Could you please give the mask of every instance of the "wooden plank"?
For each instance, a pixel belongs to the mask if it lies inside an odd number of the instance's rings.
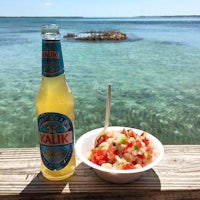
[[[138,180],[132,183],[126,184],[114,184],[106,182],[101,179],[95,174],[93,170],[84,164],[77,158],[77,167],[74,175],[67,180],[55,182],[44,179],[40,172],[40,157],[38,148],[10,148],[0,149],[0,199],[39,199],[52,199],[94,199],[111,199],[111,197],[114,199],[130,199],[130,197],[137,197],[137,199],[165,199],[200,199],[200,145],[165,145],[165,155],[162,161],[155,167],[147,172]]]

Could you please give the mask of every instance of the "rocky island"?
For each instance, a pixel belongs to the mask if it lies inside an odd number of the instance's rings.
[[[65,35],[64,34],[64,38],[72,39],[76,40],[87,41],[114,41],[112,40],[116,41],[125,40],[127,39],[127,35],[126,34],[121,32],[117,30],[113,30],[111,31],[98,31],[82,32],[77,34],[73,33],[69,33]]]

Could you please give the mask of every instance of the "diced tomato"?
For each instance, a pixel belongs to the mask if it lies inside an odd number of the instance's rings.
[[[127,130],[127,135],[130,137],[136,138],[137,136],[138,135],[134,132],[132,131],[134,130],[131,129]]]
[[[117,151],[114,147],[110,145],[107,151],[107,157],[109,160],[109,161],[111,164],[115,162],[115,156],[117,155]]]
[[[98,165],[102,165],[102,164],[107,162],[108,160],[106,153],[106,152],[100,149],[92,149],[92,155],[90,159],[92,162]]]
[[[148,146],[150,143],[149,139],[146,138],[146,137],[141,140],[146,144],[144,145]]]
[[[133,163],[127,163],[125,164],[124,164],[120,167],[124,170],[134,169],[135,168]]]
[[[136,140],[136,144],[140,150],[141,146],[142,148],[142,142],[140,140]]]
[[[147,146],[146,152],[150,153],[151,155],[153,153],[153,149],[152,146],[148,145],[150,146]]]
[[[122,155],[124,156],[125,153],[128,153],[128,148],[126,148],[122,150]]]
[[[144,160],[145,156],[143,153],[142,155],[138,154],[137,157],[142,160],[143,158]]]
[[[100,136],[97,141],[97,145],[98,147],[101,143],[106,141],[109,137],[105,134],[104,134]]]
[[[133,146],[133,142],[128,142],[127,145],[128,148]]]

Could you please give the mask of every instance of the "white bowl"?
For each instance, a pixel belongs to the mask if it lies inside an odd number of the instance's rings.
[[[145,167],[137,169],[125,170],[119,170],[107,169],[95,164],[88,160],[87,155],[88,157],[88,151],[89,153],[93,147],[94,149],[94,143],[96,138],[103,129],[104,128],[99,128],[90,131],[84,134],[77,140],[76,145],[76,152],[81,161],[90,167],[94,169],[98,176],[105,180],[109,182],[116,183],[128,183],[133,181],[137,179],[146,171],[152,168],[160,162],[164,155],[164,148],[160,141],[155,137],[149,133],[147,137],[148,137],[153,144],[153,146],[157,153],[155,158],[154,161],[145,166]],[[122,130],[123,128],[128,129],[133,129],[133,131],[140,135],[143,131],[138,129],[133,128],[116,126],[108,127],[107,131],[108,130],[112,131],[113,130]]]

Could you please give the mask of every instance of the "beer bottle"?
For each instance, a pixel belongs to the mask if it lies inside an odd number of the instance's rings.
[[[43,176],[50,180],[62,180],[67,178],[73,174],[75,169],[75,153],[74,146],[75,142],[74,125],[74,99],[71,91],[66,81],[64,70],[64,66],[61,47],[60,38],[59,26],[55,24],[50,24],[42,26],[42,79],[40,88],[36,100],[36,110],[38,121],[38,126],[39,140],[41,159],[41,169]]]

